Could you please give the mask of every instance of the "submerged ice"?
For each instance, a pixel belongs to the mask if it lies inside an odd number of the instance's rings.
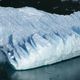
[[[7,56],[8,60],[13,67],[17,70],[21,70],[33,68],[41,66],[50,64],[67,59],[80,55],[79,50],[80,52],[80,13],[79,11],[69,15],[64,15],[52,14],[42,11],[32,8],[28,7],[20,8],[16,8],[18,9],[7,7],[9,8],[0,7],[0,46],[1,46],[0,50],[2,50],[5,54]]]

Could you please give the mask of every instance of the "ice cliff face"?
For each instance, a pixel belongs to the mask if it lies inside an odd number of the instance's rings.
[[[65,15],[51,14],[43,11],[37,10],[33,8],[28,7],[20,8],[14,9],[16,8],[9,8],[0,7],[0,41],[1,51],[2,49],[5,53],[11,65],[17,70],[21,70],[33,68],[41,66],[50,64],[63,60],[67,59],[80,55],[79,50],[80,52],[80,13],[79,11],[74,13],[70,15]]]

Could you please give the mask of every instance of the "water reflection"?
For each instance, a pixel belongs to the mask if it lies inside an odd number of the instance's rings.
[[[10,80],[8,79],[13,80],[80,80],[80,57],[77,57],[77,58],[62,62],[52,65],[39,68],[30,70],[22,71],[18,71],[10,72],[13,71],[8,68],[7,69],[5,72],[7,72],[5,73],[3,74],[7,74],[6,73],[8,74],[6,75],[5,76],[5,80]]]

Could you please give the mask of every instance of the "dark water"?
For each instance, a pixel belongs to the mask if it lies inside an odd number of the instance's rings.
[[[9,65],[2,64],[0,68],[0,80],[80,80],[80,57],[79,57],[72,59],[62,62],[47,66],[35,69],[23,71],[15,71],[9,67]]]
[[[76,58],[62,62],[48,66],[43,67],[31,70],[21,71],[15,71],[11,68],[9,64],[5,63],[6,64],[1,63],[3,64],[0,64],[0,80],[80,80],[80,57],[78,57]],[[80,6],[79,2],[75,2],[69,1],[62,2],[59,0],[1,0],[0,2],[0,6],[7,7],[15,7],[15,8],[27,6],[34,7],[38,9],[46,11],[51,13],[66,14],[70,14],[76,11],[79,11],[80,10]]]
[[[0,0],[0,6],[11,7],[9,6],[14,7],[15,7],[15,8],[27,6],[32,7],[34,7],[38,9],[46,11],[52,13],[65,14],[69,14],[75,11],[76,11],[80,10],[80,0],[77,2],[78,1],[74,2],[71,0],[67,0],[63,2],[60,1],[62,0]]]

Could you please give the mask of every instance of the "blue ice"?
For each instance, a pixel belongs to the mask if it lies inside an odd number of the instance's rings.
[[[79,51],[80,53],[80,11],[72,13],[73,14],[67,15],[52,14],[39,10],[38,10],[34,8],[29,7],[19,8],[14,8],[6,7],[8,8],[0,7],[0,50],[4,52],[8,59],[9,63],[13,66],[15,70],[22,70],[29,69],[45,65],[53,64],[54,63],[77,56],[79,56],[80,55]],[[5,58],[2,58],[2,54],[1,53],[0,61],[4,61],[5,63]]]

